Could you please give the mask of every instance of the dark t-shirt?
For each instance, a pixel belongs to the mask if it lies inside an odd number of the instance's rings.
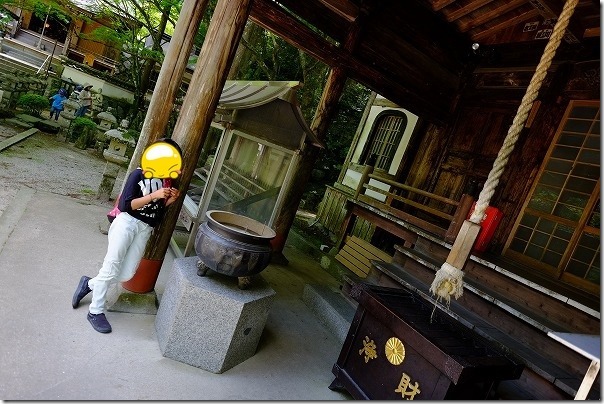
[[[126,212],[130,215],[154,227],[159,223],[163,216],[165,209],[165,199],[159,199],[145,205],[139,209],[133,210],[131,206],[131,200],[145,196],[163,187],[162,179],[153,178],[149,179],[144,178],[141,168],[137,168],[128,177],[120,198],[118,206],[121,212]]]

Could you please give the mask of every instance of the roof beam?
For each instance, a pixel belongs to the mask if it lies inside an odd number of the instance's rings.
[[[359,8],[348,0],[319,0],[322,4],[343,18],[349,22],[355,21],[359,14]]]
[[[486,23],[492,20],[502,16],[510,11],[515,9],[526,3],[526,0],[513,0],[502,5],[489,11],[482,12],[480,16],[469,20],[468,22],[459,24],[459,27],[462,32],[466,32],[470,30]]]
[[[434,11],[438,11],[447,6],[455,2],[457,0],[436,0],[432,1],[432,8]]]
[[[600,37],[600,27],[596,27],[594,28],[587,28],[584,33],[583,38],[598,37]]]
[[[559,15],[562,11],[562,5],[555,4],[550,0],[529,0],[529,2],[539,13],[544,19],[558,19]],[[564,38],[567,43],[577,43],[579,42],[577,38],[582,38],[583,32],[581,32],[581,28],[577,26],[574,20],[571,18],[567,27]]]
[[[449,11],[446,9],[442,11],[448,22],[453,22],[466,15],[490,3],[495,0],[480,0],[476,1],[473,1],[468,4],[457,9],[453,11]]]
[[[479,42],[485,38],[492,35],[497,32],[520,23],[527,20],[532,19],[538,16],[539,14],[537,10],[530,10],[511,19],[507,20],[488,28],[482,29],[479,28],[475,29],[469,33],[473,40]]]

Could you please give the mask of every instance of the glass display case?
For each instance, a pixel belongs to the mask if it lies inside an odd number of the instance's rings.
[[[171,244],[174,252],[178,257],[195,255],[194,242],[199,227],[206,219],[206,212],[210,210],[221,210],[249,217],[273,229],[275,221],[280,211],[284,195],[290,185],[299,160],[301,150],[309,143],[322,146],[303,119],[294,91],[300,86],[300,82],[249,82],[227,81],[221,96],[214,120],[207,136],[182,207]]]

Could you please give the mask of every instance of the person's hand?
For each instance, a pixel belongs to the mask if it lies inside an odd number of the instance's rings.
[[[166,201],[166,206],[168,206],[177,200],[180,195],[180,191],[178,189],[174,188],[170,188],[170,196]]]
[[[156,191],[150,194],[154,200],[157,199],[169,199],[172,193],[171,188],[161,188]]]

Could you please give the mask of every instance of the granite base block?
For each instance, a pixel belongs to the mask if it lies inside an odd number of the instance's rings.
[[[254,355],[276,292],[258,274],[251,289],[241,290],[237,287],[236,279],[216,274],[201,277],[197,275],[197,257],[175,258],[172,271],[160,303],[155,322],[160,350],[163,356],[215,373],[222,373]]]
[[[154,315],[157,313],[158,301],[155,290],[147,293],[138,293],[127,290],[119,283],[110,286],[107,295],[107,311],[114,312],[121,312],[137,314],[147,314]]]

